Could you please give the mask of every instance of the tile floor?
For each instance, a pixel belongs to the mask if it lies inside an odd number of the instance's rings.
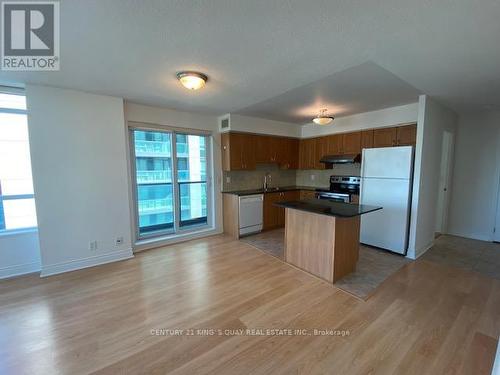
[[[479,273],[493,278],[500,279],[500,243],[494,243],[469,239],[465,238],[447,235],[442,235],[436,239],[434,247],[422,256],[421,259],[428,261]]]
[[[402,256],[365,246],[361,246],[357,268],[355,272],[343,278],[335,283],[335,286],[362,299],[366,300],[384,280],[393,274],[410,261]],[[278,229],[276,230],[263,232],[255,235],[244,237],[241,240],[263,251],[268,254],[278,258],[284,261],[284,229]]]

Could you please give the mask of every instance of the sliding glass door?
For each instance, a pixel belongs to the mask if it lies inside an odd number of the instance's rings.
[[[209,138],[205,135],[187,134],[160,130],[138,129],[131,129],[132,153],[134,157],[137,225],[137,238],[159,236],[198,229],[209,225],[209,199],[208,188],[209,184],[207,152]]]

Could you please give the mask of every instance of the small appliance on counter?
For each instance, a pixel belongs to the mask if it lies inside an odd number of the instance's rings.
[[[405,146],[401,147],[363,149],[361,173],[361,185],[360,204],[383,206],[382,210],[361,217],[361,243],[392,251],[399,254],[406,255],[408,246],[411,200],[413,169],[413,146]]]
[[[359,195],[360,187],[360,176],[336,176],[332,175],[330,178],[330,190],[316,189],[316,198],[321,199],[331,200],[349,203],[353,201],[353,195]]]

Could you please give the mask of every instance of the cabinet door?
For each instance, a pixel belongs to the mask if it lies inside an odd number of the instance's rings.
[[[289,164],[290,155],[289,142],[288,138],[277,138],[276,145],[276,163],[278,164],[281,169],[289,169],[290,163]]]
[[[342,152],[345,154],[359,154],[361,150],[361,132],[351,132],[353,133],[349,133],[343,134],[343,143]]]
[[[265,193],[264,196],[263,219],[263,228],[264,230],[276,228],[278,225],[278,217],[279,219],[278,207],[274,206],[274,203],[278,201],[281,197],[281,193]]]
[[[389,147],[396,146],[397,140],[397,128],[386,128],[382,129],[375,129],[374,132],[374,146],[375,148],[382,147]]]
[[[316,139],[313,138],[308,140],[307,153],[308,160],[307,161],[307,169],[315,169],[316,163]]]
[[[247,170],[256,170],[256,158],[255,147],[256,139],[255,141],[256,136],[250,134],[246,134],[241,136],[242,152],[242,169]]]
[[[327,154],[330,155],[340,155],[342,152],[342,135],[331,135],[327,137]]]
[[[307,161],[306,154],[306,148],[307,144],[306,140],[302,139],[299,142],[299,169],[304,170],[302,169],[306,169],[306,163],[307,165],[306,159]]]
[[[235,133],[230,133],[229,140],[229,150],[230,170],[241,170],[245,168],[242,161],[243,143],[243,135]]]
[[[256,162],[259,163],[269,163],[271,158],[270,149],[270,138],[269,136],[265,136],[259,135],[260,136],[255,136],[255,154]]]
[[[417,128],[416,123],[412,125],[402,126],[397,128],[397,144],[400,146],[416,145],[416,136]]]
[[[361,131],[361,149],[368,148],[373,148],[374,140],[374,131],[372,130]]]
[[[320,137],[315,139],[315,148],[314,165],[314,169],[325,169],[325,165],[324,163],[320,163],[320,159],[324,156],[328,154],[328,141],[327,137]]]
[[[289,168],[287,169],[298,169],[299,167],[299,140],[297,139],[289,139],[287,143],[288,143],[288,158]]]

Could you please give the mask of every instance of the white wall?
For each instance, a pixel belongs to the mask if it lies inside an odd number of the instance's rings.
[[[38,235],[37,230],[29,230],[25,231],[18,231],[0,235],[0,279],[40,271],[40,253]]]
[[[40,242],[42,269],[42,276],[95,265],[132,257],[129,202],[123,103],[123,99],[41,86],[28,85],[26,89],[33,176]],[[95,240],[99,243],[97,251],[89,251],[89,242]],[[116,237],[123,237],[123,245],[115,245]]]
[[[296,124],[265,119],[234,114],[231,114],[231,131],[237,131],[281,136],[294,137],[300,138],[301,134],[301,130],[300,126]]]
[[[164,108],[148,106],[127,102],[125,104],[125,117],[126,123],[133,122],[146,123],[171,127],[210,131],[212,133],[213,143],[212,154],[213,152],[213,170],[214,194],[213,199],[215,212],[214,223],[215,229],[199,234],[191,234],[165,240],[160,242],[156,241],[141,241],[141,244],[135,246],[135,250],[141,250],[165,244],[173,243],[185,240],[222,232],[222,205],[221,184],[222,178],[220,134],[218,132],[218,124],[217,117],[173,110]],[[131,215],[134,215],[134,207],[131,206]]]
[[[415,162],[410,233],[410,240],[408,252],[408,257],[414,259],[418,257],[431,247],[434,242],[436,222],[436,212],[439,190],[439,179],[441,171],[441,164],[443,137],[444,131],[456,132],[456,125],[457,119],[456,114],[425,95],[419,97],[419,106],[417,132],[417,146],[415,152]]]
[[[453,172],[453,189],[451,200],[449,222],[449,233],[460,236],[489,241],[493,240],[493,229],[495,225],[496,205],[498,188],[500,161],[500,112],[487,112],[460,116],[455,148],[455,160]]]
[[[418,102],[406,105],[387,108],[380,110],[358,114],[346,117],[336,118],[331,125],[324,126],[320,126],[313,124],[308,124],[301,127],[301,138],[308,138],[325,135],[374,128],[386,127],[404,123],[413,123],[417,122],[418,116]]]

